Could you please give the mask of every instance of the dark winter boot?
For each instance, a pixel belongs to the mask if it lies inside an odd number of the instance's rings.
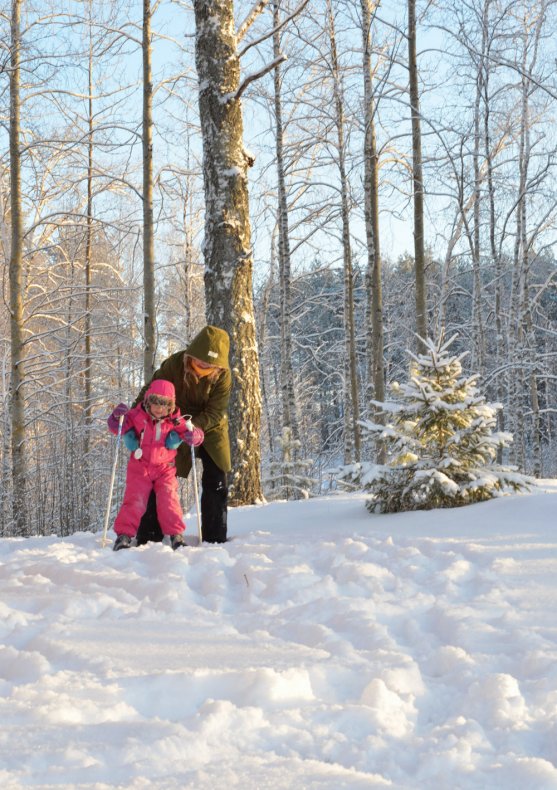
[[[172,549],[175,550],[186,545],[186,543],[184,539],[183,534],[179,533],[171,536],[170,541]]]
[[[122,549],[126,549],[130,548],[131,544],[131,538],[127,535],[121,534],[116,537],[113,547],[113,551],[117,551]]]

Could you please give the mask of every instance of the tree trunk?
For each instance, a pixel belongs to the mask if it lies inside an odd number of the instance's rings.
[[[482,312],[481,251],[481,215],[482,181],[480,160],[481,138],[481,123],[480,114],[483,78],[485,45],[485,29],[482,38],[482,55],[478,64],[476,78],[476,92],[474,110],[474,140],[473,159],[474,181],[473,227],[472,248],[473,270],[473,325],[474,353],[472,360],[473,368],[479,372],[483,379],[485,375],[485,337]]]
[[[364,149],[364,206],[367,248],[367,293],[368,315],[367,329],[368,367],[368,404],[372,399],[383,402],[385,397],[384,378],[383,300],[382,295],[382,267],[380,251],[379,222],[379,163],[376,143],[375,122],[375,106],[372,82],[371,49],[371,32],[372,16],[378,4],[373,0],[361,0],[362,19],[364,91],[364,120],[365,126]],[[381,447],[378,447],[378,461],[382,462],[384,453]],[[377,422],[381,417],[374,408],[371,415]]]
[[[528,275],[529,259],[526,233],[527,213],[527,185],[530,154],[529,129],[529,96],[531,83],[527,75],[527,46],[525,41],[521,65],[522,69],[521,88],[521,109],[518,166],[519,174],[518,192],[516,204],[516,223],[510,303],[510,323],[512,338],[509,347],[508,366],[511,373],[509,391],[509,398],[514,440],[512,448],[512,458],[521,469],[525,468],[525,404],[527,390],[525,365],[528,363],[526,341],[526,295],[528,291]]]
[[[278,248],[280,291],[281,370],[282,417],[283,427],[291,428],[291,436],[295,443],[300,438],[297,418],[292,357],[291,302],[291,267],[288,214],[284,168],[283,131],[280,67],[274,69],[274,101],[276,132],[277,179],[278,187]],[[276,29],[280,23],[279,3],[273,3],[273,25],[275,29],[273,37],[273,55],[276,60],[280,55],[280,32]]]
[[[14,535],[27,535],[30,527],[26,512],[28,479],[25,438],[24,385],[25,380],[24,359],[22,257],[23,240],[22,235],[20,152],[20,20],[21,5],[20,0],[12,0],[11,21],[10,86],[10,113],[9,136],[10,160],[11,246],[9,271],[10,293],[11,365],[10,391],[11,419],[12,484]]]
[[[92,358],[91,319],[92,301],[91,297],[92,277],[92,245],[93,223],[93,157],[94,135],[93,106],[93,80],[92,1],[90,0],[89,7],[89,47],[88,70],[88,131],[87,154],[87,196],[86,219],[85,262],[85,308],[84,331],[85,358],[84,363],[84,405],[83,478],[85,482],[83,493],[83,510],[87,523],[82,525],[85,530],[91,525],[90,500],[92,481],[90,472],[91,466],[91,437],[93,420],[92,387]]]
[[[483,131],[487,179],[487,188],[489,212],[489,247],[493,265],[495,270],[495,370],[501,370],[503,366],[505,355],[504,345],[507,334],[504,327],[503,308],[503,264],[502,257],[496,243],[496,226],[497,222],[495,201],[494,170],[491,135],[491,112],[489,92],[489,86],[491,69],[490,46],[486,44],[486,63],[484,77],[482,85],[483,91]],[[491,1],[485,0],[482,16],[482,39],[492,41],[489,35]],[[496,400],[503,405],[505,391],[503,374],[497,376],[496,393]],[[501,432],[505,430],[506,410],[502,408],[497,411],[497,429]],[[503,462],[503,448],[499,447],[497,453],[498,464]]]
[[[200,118],[203,142],[203,166],[206,209],[204,246],[206,305],[208,321],[227,330],[231,338],[231,364],[235,381],[230,408],[230,420],[233,467],[231,478],[231,501],[235,504],[248,504],[262,500],[260,472],[260,440],[261,400],[258,357],[252,289],[253,256],[249,212],[247,169],[253,162],[243,147],[243,124],[241,103],[235,94],[239,87],[240,70],[234,21],[232,0],[194,0],[196,27],[196,62],[199,84]]]
[[[344,127],[345,121],[340,69],[337,51],[335,25],[331,2],[327,0],[327,8],[331,57],[331,64],[333,76],[335,123],[337,132],[338,164],[340,180],[344,282],[345,365],[346,384],[345,389],[345,442],[344,463],[359,462],[361,453],[361,445],[359,421],[359,405],[355,332],[352,259],[350,233],[350,214],[348,180],[346,173],[346,157]]]
[[[424,190],[423,181],[419,97],[416,45],[416,0],[408,0],[408,54],[409,86],[411,109],[412,145],[413,198],[414,212],[414,244],[416,303],[416,331],[419,338],[426,338],[428,334],[427,317],[427,300],[425,274],[423,199]]]
[[[143,257],[144,267],[143,271],[144,289],[144,377],[147,382],[155,371],[156,342],[155,281],[154,245],[153,212],[153,141],[152,101],[153,91],[151,65],[151,0],[143,0],[143,33],[142,46],[143,68],[143,121],[142,138],[143,160]]]
[[[269,314],[269,308],[274,282],[275,260],[275,243],[276,225],[272,234],[270,248],[270,271],[266,286],[265,286],[260,304],[259,336],[261,349],[265,349],[267,345],[267,318]],[[262,353],[260,360],[260,375],[262,399],[262,406],[267,428],[268,446],[270,458],[273,458],[275,450],[275,434],[276,426],[271,417],[265,372],[266,368],[265,363],[265,359]]]

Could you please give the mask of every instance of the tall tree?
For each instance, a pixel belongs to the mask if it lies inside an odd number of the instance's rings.
[[[92,305],[92,282],[93,218],[93,181],[94,149],[94,98],[93,67],[94,57],[92,0],[89,0],[88,17],[89,34],[87,120],[88,129],[87,148],[87,189],[85,243],[85,305],[84,328],[84,416],[85,420],[84,453],[84,476],[86,483],[84,490],[84,512],[88,522],[90,518],[90,487],[91,477],[90,473],[92,437],[93,407],[92,366],[92,323],[91,319]]]
[[[340,181],[343,262],[345,299],[344,303],[346,371],[345,414],[345,464],[352,460],[359,461],[361,449],[359,419],[359,402],[354,311],[354,292],[352,254],[350,232],[350,203],[346,159],[345,120],[344,101],[341,70],[336,41],[335,20],[331,0],[326,0],[333,89],[333,99],[338,151],[338,165]]]
[[[416,0],[408,0],[408,64],[412,135],[412,166],[414,225],[415,296],[416,300],[416,331],[418,336],[425,340],[428,334],[427,319],[427,302],[425,270],[424,223],[424,194],[421,133],[418,70],[416,44]]]
[[[22,228],[20,131],[20,61],[21,45],[20,34],[21,0],[12,0],[11,18],[10,65],[10,120],[9,127],[10,173],[11,241],[9,273],[10,292],[11,360],[10,397],[11,407],[11,431],[13,518],[16,535],[26,535],[27,525],[26,515],[27,463],[25,441],[25,414],[24,391],[25,376],[24,361],[24,288],[22,274],[23,243]]]
[[[291,315],[292,306],[291,289],[291,261],[288,208],[285,178],[284,147],[284,130],[281,89],[281,76],[280,65],[274,69],[274,95],[275,137],[278,197],[278,253],[280,286],[281,338],[281,385],[283,425],[290,429],[294,448],[299,440],[299,434],[294,387],[294,380],[292,358],[292,338]],[[273,5],[273,56],[278,60],[281,54],[280,43],[280,3],[276,1]]]
[[[153,123],[152,112],[153,90],[151,58],[151,0],[143,0],[143,25],[142,48],[143,72],[143,117],[142,140],[143,162],[143,267],[144,302],[144,379],[149,381],[155,369],[156,339],[155,285],[154,237],[153,214]]]
[[[227,330],[231,337],[231,365],[235,381],[230,410],[230,418],[233,465],[231,484],[231,499],[235,504],[252,503],[262,499],[260,468],[260,442],[261,404],[258,355],[252,289],[253,255],[249,211],[247,170],[254,163],[244,147],[242,108],[240,98],[245,82],[240,86],[240,68],[232,0],[194,0],[196,28],[196,65],[199,83],[199,102],[203,149],[204,188],[206,205],[204,254],[205,260],[206,305],[208,321]]]
[[[368,389],[374,388],[368,400],[384,401],[384,351],[383,328],[382,267],[380,247],[379,224],[379,160],[376,141],[375,120],[375,105],[371,56],[371,32],[372,20],[378,5],[374,0],[361,0],[363,51],[364,99],[364,205],[367,251],[368,342]]]

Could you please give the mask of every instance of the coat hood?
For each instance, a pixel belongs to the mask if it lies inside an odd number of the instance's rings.
[[[175,388],[173,383],[164,379],[154,379],[150,384],[145,394],[145,401],[151,394],[170,399],[175,403]]]
[[[195,337],[188,346],[184,352],[189,356],[194,357],[208,364],[212,364],[224,369],[229,370],[229,351],[230,343],[228,334],[225,330],[210,325],[203,328]]]

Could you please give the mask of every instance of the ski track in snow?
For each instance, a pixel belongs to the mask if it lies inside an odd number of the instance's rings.
[[[189,547],[175,552],[161,544],[114,553],[91,534],[0,541],[0,784],[1,788],[218,788],[362,788],[557,790],[557,655],[555,493],[506,498],[458,510],[370,517],[358,495],[237,509],[230,513],[232,541],[222,546]]]

